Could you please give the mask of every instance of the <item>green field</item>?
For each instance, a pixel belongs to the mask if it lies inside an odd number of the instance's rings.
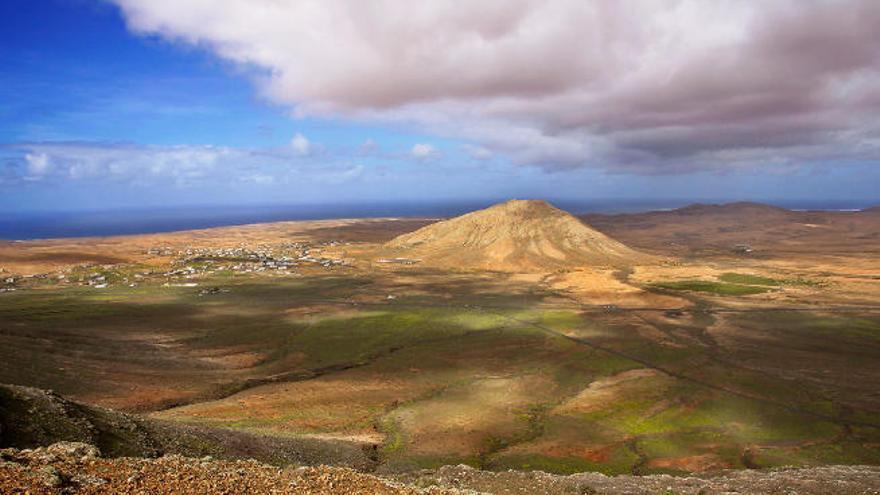
[[[777,286],[781,285],[781,281],[772,278],[747,274],[728,272],[718,276],[720,281],[728,283],[747,285],[772,286]]]
[[[671,323],[665,312],[589,311],[554,297],[552,291],[502,283],[485,276],[444,281],[441,275],[427,272],[405,281],[349,275],[295,278],[223,277],[202,280],[198,288],[143,284],[139,287],[47,289],[4,294],[0,299],[0,381],[46,388],[86,401],[128,410],[152,412],[161,418],[285,437],[315,435],[377,443],[382,469],[391,471],[461,462],[490,469],[539,469],[557,472],[595,470],[610,473],[680,472],[710,469],[829,463],[880,464],[880,404],[870,379],[880,371],[880,320],[871,316],[778,311],[683,315]],[[693,281],[659,283],[658,288],[736,297],[773,290],[770,279],[728,273],[719,282]],[[218,286],[229,292],[200,296],[201,287]],[[712,333],[722,317],[726,331],[724,340]]]

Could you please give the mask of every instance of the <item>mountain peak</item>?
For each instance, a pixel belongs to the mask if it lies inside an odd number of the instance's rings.
[[[541,271],[589,265],[629,265],[649,257],[635,251],[584,224],[570,214],[545,201],[537,200],[511,200],[454,218],[429,225],[411,233],[402,235],[385,244],[387,249],[394,250],[396,255],[421,259],[428,264],[456,267],[508,271]]]
[[[510,211],[550,211],[552,210],[561,211],[546,201],[542,200],[536,200],[510,199],[510,200],[490,206],[487,210],[492,209],[502,209]]]

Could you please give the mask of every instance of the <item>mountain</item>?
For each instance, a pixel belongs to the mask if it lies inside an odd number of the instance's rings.
[[[651,261],[653,257],[636,251],[588,226],[570,214],[555,207],[544,201],[530,200],[511,200],[488,208],[429,225],[408,234],[401,235],[384,245],[392,256],[419,259],[424,263],[452,268],[482,269],[504,271],[543,271],[593,265],[627,266]]]
[[[783,257],[799,253],[853,253],[880,252],[880,208],[872,208],[861,211],[798,211],[758,203],[741,202],[724,204],[694,204],[673,210],[618,214],[589,214],[578,217],[595,228],[637,249],[642,248],[670,256],[738,256],[736,246],[747,245],[753,248],[752,256]]]

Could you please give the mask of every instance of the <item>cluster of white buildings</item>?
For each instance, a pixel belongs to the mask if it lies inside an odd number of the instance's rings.
[[[326,267],[345,266],[349,264],[345,259],[327,257],[320,255],[321,250],[305,243],[296,242],[283,244],[276,248],[264,245],[253,248],[243,246],[232,248],[188,248],[179,253],[180,258],[174,261],[173,265],[183,265],[183,267],[170,273],[170,275],[190,275],[201,269],[203,271],[229,270],[244,273],[251,273],[271,271],[284,272],[301,265],[310,264]],[[324,246],[335,246],[339,244],[336,240],[320,244]],[[189,273],[179,273],[184,269]]]
[[[163,277],[167,285],[180,286],[184,283],[193,284],[192,279],[203,275],[229,271],[246,274],[267,272],[280,275],[293,274],[296,267],[315,266],[331,269],[335,267],[349,266],[350,262],[344,259],[325,256],[322,252],[322,247],[333,247],[345,244],[340,241],[326,241],[316,245],[300,242],[283,243],[276,247],[261,245],[253,248],[243,245],[237,247],[215,248],[193,248],[176,249],[168,246],[150,247],[144,254],[155,256],[175,257],[167,271],[142,270],[136,273],[122,269],[113,274],[119,265],[102,265],[99,271],[97,265],[81,265],[65,269],[54,274],[43,274],[24,276],[8,275],[4,268],[0,280],[0,292],[11,292],[23,287],[29,279],[53,279],[62,284],[86,286],[102,289],[118,283],[133,287],[150,277]]]

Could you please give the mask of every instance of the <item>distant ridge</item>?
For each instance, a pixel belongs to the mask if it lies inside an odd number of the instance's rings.
[[[733,202],[717,204],[694,203],[683,207],[666,210],[647,211],[639,213],[632,213],[628,215],[661,214],[677,214],[688,215],[711,214],[731,215],[735,214],[744,215],[791,215],[808,213],[837,212],[862,212],[873,213],[880,212],[880,205],[862,209],[806,208],[799,208],[795,209],[754,202]]]
[[[713,204],[694,203],[678,209],[670,210],[670,212],[684,214],[704,214],[708,213],[731,214],[784,214],[792,212],[785,208],[760,203],[750,202],[733,202],[735,203]]]
[[[401,235],[384,245],[397,256],[420,259],[428,264],[441,265],[450,268],[462,268],[507,271],[542,271],[592,265],[630,265],[650,261],[652,257],[636,251],[586,225],[570,214],[544,201],[534,200],[512,200],[484,209],[426,226],[412,233]]]

